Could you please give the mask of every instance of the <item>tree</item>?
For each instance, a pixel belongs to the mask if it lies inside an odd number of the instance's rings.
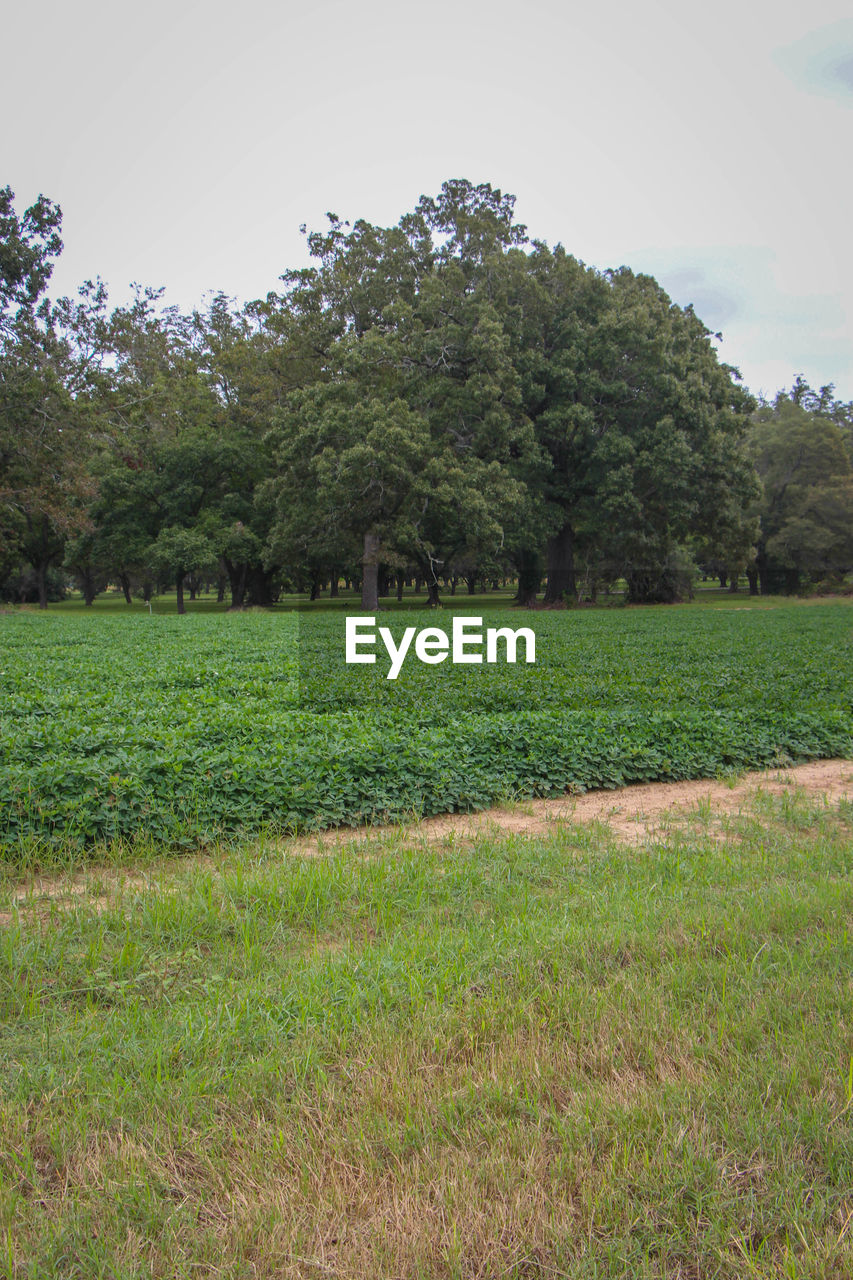
[[[157,539],[150,549],[149,557],[157,572],[175,581],[177,596],[177,613],[182,616],[186,612],[184,600],[184,581],[190,573],[211,568],[215,562],[215,553],[211,542],[200,530],[175,526],[170,526],[160,530]]]
[[[87,398],[97,357],[92,344],[98,332],[105,304],[103,285],[88,282],[80,289],[77,303],[52,304],[44,294],[56,254],[60,251],[61,210],[42,195],[19,219],[15,213],[13,192],[7,187],[0,191],[0,540],[4,547],[4,558],[30,562],[36,575],[40,608],[47,608],[47,571],[62,560],[66,538],[88,528],[87,505],[95,491],[89,467],[92,448]]]
[[[212,537],[231,588],[231,608],[240,609],[245,603],[261,605],[273,602],[279,565],[264,563],[263,553],[274,515],[274,505],[264,485],[274,470],[273,451],[268,436],[271,420],[282,400],[282,377],[299,386],[303,359],[290,342],[274,297],[236,312],[223,294],[217,294],[204,312],[193,312],[194,347],[199,370],[207,380],[218,405],[216,432],[228,447],[229,464],[228,481],[215,505],[217,531]]]
[[[73,575],[87,607],[91,607],[98,593],[103,590],[109,579],[109,565],[104,561],[99,553],[101,551],[95,531],[90,529],[69,539],[64,550],[63,568]]]
[[[132,581],[144,580],[155,569],[181,579],[180,599],[184,577],[199,565],[183,563],[195,542],[177,537],[180,531],[203,537],[204,565],[219,545],[228,543],[229,531],[240,515],[231,501],[243,462],[238,442],[228,433],[224,407],[197,352],[195,320],[160,304],[162,290],[140,289],[131,307],[114,310],[109,322],[109,342],[115,362],[101,389],[100,413],[105,425],[102,450],[94,465],[100,484],[100,497],[91,509],[95,525],[95,547],[100,562],[110,564],[122,585],[129,603]]]
[[[594,412],[600,393],[600,374],[593,349],[596,327],[610,299],[606,280],[566,253],[559,244],[553,251],[538,241],[529,254],[517,249],[507,254],[495,282],[497,304],[508,333],[514,364],[519,374],[523,409],[532,424],[538,450],[529,452],[525,483],[538,499],[525,524],[533,545],[515,545],[514,556],[519,576],[519,603],[531,604],[539,588],[543,569],[547,568],[546,602],[557,602],[576,592],[575,558],[583,548],[583,505],[595,496],[591,460],[600,431]]]
[[[803,580],[839,579],[853,567],[853,469],[842,429],[826,405],[816,404],[806,394],[799,378],[791,395],[780,393],[773,406],[763,406],[756,412],[750,442],[764,492],[757,506],[761,524],[756,563],[762,594],[797,590]]]
[[[0,326],[8,326],[19,313],[33,313],[38,306],[52,272],[54,261],[63,248],[60,236],[62,215],[59,206],[42,195],[19,218],[14,208],[15,194],[8,185],[0,190]]]
[[[629,600],[646,603],[678,599],[684,549],[690,537],[722,538],[728,520],[737,521],[756,491],[754,474],[743,443],[753,402],[738,382],[736,371],[719,363],[707,329],[690,309],[675,306],[654,279],[622,269],[609,274],[611,300],[594,329],[594,366],[599,372],[599,387],[592,413],[594,441],[589,460],[590,490],[580,509],[582,528],[627,578]]]
[[[436,603],[441,569],[464,550],[497,550],[503,537],[503,524],[522,493],[511,464],[532,445],[503,328],[488,292],[492,262],[517,235],[508,222],[512,198],[461,182],[445,185],[437,200],[422,199],[416,211],[389,230],[358,222],[349,233],[336,218],[328,237],[308,237],[321,263],[312,276],[300,275],[292,293],[294,324],[324,335],[323,365],[314,380],[288,396],[275,433],[281,475],[275,486],[279,514],[268,544],[269,557],[320,552],[328,562],[361,547],[363,608],[377,608],[380,564],[415,563]]]
[[[536,543],[517,552],[521,600],[531,601],[538,587],[544,548],[548,604],[578,597],[580,570],[585,591],[595,595],[599,579],[627,576],[632,600],[670,600],[681,592],[687,540],[700,535],[721,539],[743,524],[743,511],[756,487],[743,442],[751,399],[738,385],[734,371],[719,364],[707,330],[689,309],[675,307],[655,280],[626,270],[600,274],[569,255],[537,241],[529,254],[515,249],[505,256],[495,287],[521,386],[524,411],[533,424],[538,451],[524,480],[538,498]]]

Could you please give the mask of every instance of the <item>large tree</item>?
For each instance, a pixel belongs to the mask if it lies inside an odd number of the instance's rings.
[[[271,555],[322,550],[327,558],[361,547],[363,607],[377,608],[379,564],[413,563],[419,567],[434,602],[444,566],[465,550],[497,550],[504,535],[504,522],[517,517],[521,488],[512,467],[531,447],[531,436],[521,408],[517,377],[502,324],[491,297],[490,276],[506,247],[521,234],[512,224],[512,200],[489,188],[453,182],[434,200],[426,198],[394,228],[382,229],[360,222],[347,234],[336,219],[328,236],[310,241],[321,262],[313,274],[297,279],[293,306],[310,330],[324,334],[324,357],[317,378],[289,396],[276,433],[281,476],[276,486],[279,516],[268,547]]]
[[[800,378],[790,393],[780,393],[773,405],[762,406],[755,414],[750,443],[763,490],[757,509],[761,525],[755,566],[763,593],[796,591],[804,580],[841,579],[853,566],[853,466],[845,437],[843,408],[831,399],[831,388],[822,389],[829,394],[815,396]]]
[[[546,603],[576,597],[580,583],[594,594],[597,580],[625,576],[634,600],[672,599],[679,593],[678,577],[687,539],[699,536],[733,540],[732,527],[745,528],[743,511],[755,489],[752,468],[742,445],[751,401],[731,369],[719,364],[709,332],[690,309],[677,308],[653,279],[623,269],[601,274],[564,252],[536,242],[528,254],[517,249],[507,254],[495,279],[496,299],[520,378],[524,410],[533,424],[538,450],[526,479],[537,498],[538,541],[516,551],[521,600],[530,601],[543,568],[547,571]]]
[[[753,470],[743,443],[753,402],[733,369],[719,363],[709,332],[691,309],[675,306],[654,279],[623,269],[609,274],[610,301],[593,328],[591,355],[598,385],[590,409],[589,487],[579,508],[580,526],[628,580],[629,599],[638,602],[670,601],[679,595],[679,565],[684,544],[692,537],[723,537],[728,519],[737,520],[756,491]]]
[[[52,304],[45,293],[55,257],[61,249],[61,210],[43,195],[19,217],[14,210],[14,193],[7,187],[0,191],[0,541],[5,559],[29,562],[35,574],[40,607],[47,607],[47,571],[62,561],[66,538],[89,527],[88,505],[95,491],[90,470],[92,436],[88,397],[97,363],[99,334],[106,300],[102,285],[88,283],[81,288],[77,301]]]
[[[99,412],[105,427],[101,452],[94,465],[101,491],[92,511],[95,524],[93,552],[99,563],[109,565],[130,599],[131,586],[165,571],[178,583],[180,596],[184,577],[194,568],[188,548],[203,544],[202,562],[207,566],[214,552],[232,544],[241,513],[240,490],[251,464],[232,430],[227,407],[200,355],[197,319],[161,305],[161,290],[139,290],[131,306],[114,311],[109,322],[109,342],[114,361],[100,395]]]

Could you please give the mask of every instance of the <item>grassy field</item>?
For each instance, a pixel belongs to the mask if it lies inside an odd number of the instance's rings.
[[[260,831],[288,831],[481,808],[508,797],[548,795],[643,780],[701,777],[802,759],[853,755],[853,614],[849,603],[775,604],[740,597],[741,605],[541,612],[491,610],[487,625],[536,628],[538,657],[534,666],[426,667],[412,660],[394,683],[385,679],[385,666],[345,667],[342,617],[340,613],[161,616],[22,612],[0,615],[0,843],[5,857],[23,866],[78,859],[99,846],[192,847]],[[451,612],[397,612],[384,618],[399,637],[403,625],[434,626]]]
[[[421,845],[415,828],[317,858],[276,842],[254,842],[199,863],[191,858],[39,885],[21,902],[21,884],[7,866],[1,909],[0,1275],[17,1278],[265,1277],[630,1278],[783,1277],[844,1280],[853,1273],[853,854],[851,805],[764,794],[720,833],[700,807],[687,827],[631,849],[599,826],[561,825],[550,838],[499,837]]]
[[[175,591],[165,592],[154,597],[149,605],[136,597],[128,607],[122,592],[109,590],[100,594],[90,607],[85,606],[82,594],[70,591],[65,599],[49,605],[48,612],[64,614],[132,616],[136,614],[152,614],[175,615],[177,606]],[[338,597],[332,599],[326,589],[312,602],[308,592],[285,594],[275,605],[264,607],[264,612],[290,612],[296,610],[310,613],[342,610],[360,612],[360,593],[341,589]],[[442,596],[442,608],[465,609],[475,602],[477,609],[508,608],[516,591],[508,588],[497,591],[477,592],[473,597],[460,588],[454,596],[447,592]],[[380,604],[383,611],[420,610],[428,607],[424,591],[415,594],[411,588],[407,588],[402,601],[398,601],[395,594],[383,597]],[[226,613],[229,609],[230,597],[219,603],[215,593],[199,594],[194,601],[185,595],[186,613]],[[614,596],[611,603],[616,606],[622,597]]]
[[[150,613],[168,615],[177,613],[175,591],[164,592],[154,597],[149,605],[135,597],[129,606],[120,590],[110,589],[99,594],[91,607],[85,606],[82,594],[71,590],[63,600],[49,604],[47,612],[67,615],[96,616],[106,614],[125,616]],[[715,580],[694,583],[695,598],[690,602],[690,608],[778,608],[780,604],[808,604],[825,601],[826,597],[808,596],[780,597],[774,596],[750,597],[742,581],[739,591],[734,593],[718,586]],[[309,592],[283,594],[277,603],[266,608],[265,612],[317,612],[338,611],[361,612],[360,593],[343,589],[335,599],[325,589],[311,602]],[[441,594],[441,609],[455,611],[476,612],[510,608],[516,592],[515,585],[495,591],[478,589],[472,596],[462,583],[454,594],[444,589]],[[423,610],[427,607],[426,594],[407,587],[402,601],[397,601],[395,593],[381,598],[380,605],[384,612]],[[204,592],[193,601],[185,594],[186,613],[223,613],[229,611],[230,597],[220,602],[214,592]],[[624,604],[624,582],[609,595],[601,595],[595,608],[621,608]],[[585,611],[591,607],[585,603],[580,610]],[[28,605],[25,610],[34,610],[36,606]]]

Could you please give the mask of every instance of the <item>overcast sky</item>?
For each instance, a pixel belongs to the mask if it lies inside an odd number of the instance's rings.
[[[845,399],[853,399],[853,173],[853,27],[848,0],[645,0],[552,0],[434,0],[426,6],[402,0],[235,2],[44,0],[36,6],[0,0],[4,50],[0,111],[0,182],[16,191],[19,211],[41,191],[63,206],[65,249],[54,276],[53,293],[70,293],[85,277],[102,276],[116,301],[125,301],[130,281],[166,286],[167,299],[189,308],[214,288],[246,301],[275,288],[281,271],[307,261],[299,226],[321,227],[326,212],[389,224],[452,176],[487,182],[517,195],[516,211],[531,233],[599,268],[626,265],[655,274],[677,303],[691,303],[710,329],[723,332],[722,358],[739,368],[752,391],[771,394],[802,372],[814,386],[832,381]]]

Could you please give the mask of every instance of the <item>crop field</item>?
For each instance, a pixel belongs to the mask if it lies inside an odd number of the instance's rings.
[[[343,617],[330,614],[148,616],[0,615],[0,838],[6,860],[28,866],[110,843],[194,847],[228,836],[380,821],[477,808],[512,797],[548,795],[643,780],[695,778],[810,758],[853,755],[853,612],[847,604],[808,607],[683,608],[563,612],[489,611],[488,626],[534,627],[537,637],[536,664],[428,667],[411,660],[393,683],[384,677],[388,666],[344,667]],[[401,612],[381,618],[398,636],[404,625],[450,627],[449,612]]]

